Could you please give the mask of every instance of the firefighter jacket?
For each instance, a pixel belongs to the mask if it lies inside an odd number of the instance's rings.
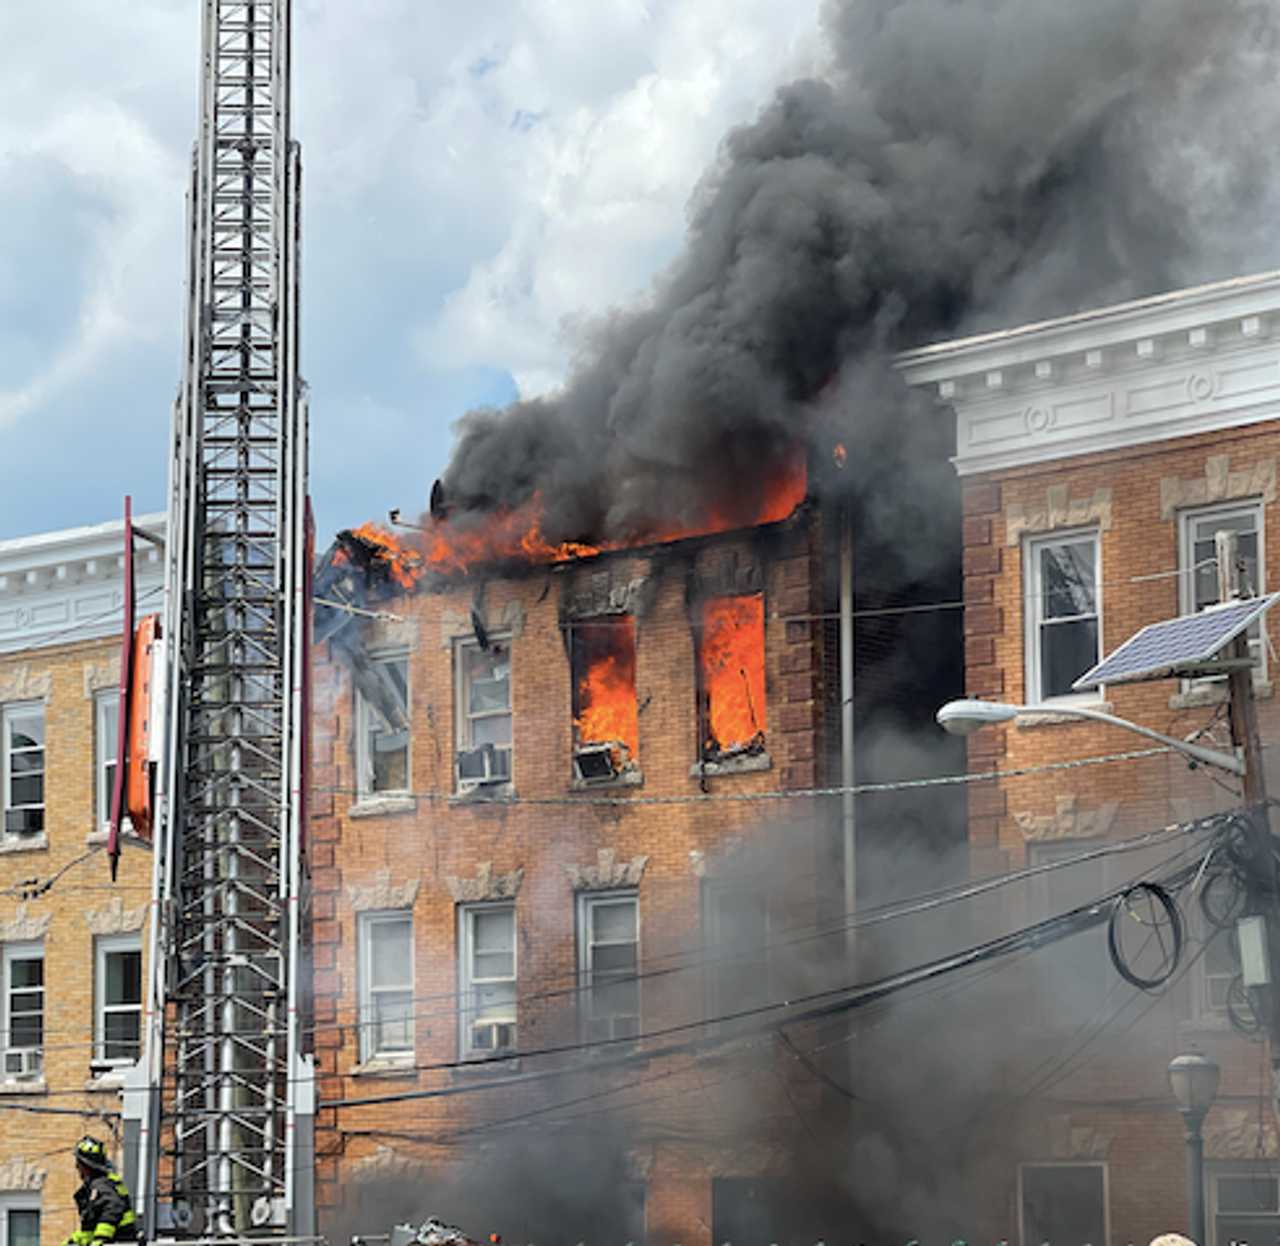
[[[126,1185],[115,1172],[95,1175],[84,1181],[74,1195],[80,1218],[80,1228],[69,1240],[72,1246],[97,1246],[101,1244],[117,1242],[133,1242],[137,1240],[137,1220]]]

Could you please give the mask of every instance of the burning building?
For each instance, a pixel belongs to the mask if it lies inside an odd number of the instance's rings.
[[[789,84],[726,143],[694,202],[688,246],[641,307],[599,324],[561,392],[469,415],[420,531],[345,533],[322,569],[314,819],[316,1035],[323,1073],[317,1184],[331,1228],[400,1214],[505,1215],[512,1235],[596,1211],[591,1189],[631,1192],[604,1223],[669,1241],[773,1241],[806,1234],[803,1212],[832,1198],[821,1232],[1007,1237],[1018,1212],[1008,1173],[1054,1161],[1048,1132],[1031,1159],[1008,1095],[1034,1083],[1021,1028],[1028,997],[999,975],[950,1013],[893,1009],[762,1040],[755,1009],[823,992],[830,965],[869,978],[963,945],[1016,912],[994,904],[848,935],[857,906],[935,890],[969,864],[1006,865],[1012,826],[1073,826],[1078,803],[1052,804],[1044,784],[1016,810],[993,784],[968,802],[978,832],[968,853],[959,789],[917,783],[964,765],[930,725],[936,706],[961,690],[1011,687],[1016,646],[1088,639],[1088,610],[1033,625],[1005,580],[1005,544],[1046,515],[1104,529],[1107,507],[1054,483],[1023,487],[1050,448],[1003,460],[1003,448],[1096,422],[1128,445],[1094,383],[1104,346],[1034,357],[968,335],[1162,291],[1266,262],[1276,198],[1255,157],[1272,131],[1277,14],[1248,0],[1099,0],[831,2],[825,16],[831,62],[822,78]],[[923,383],[927,365],[898,353],[953,339],[967,400],[993,418],[965,424],[1012,480],[965,478],[965,510],[949,463],[951,428]],[[1130,395],[1134,416],[1212,397],[1219,381],[1187,364]],[[1155,366],[1168,336],[1154,334],[1113,355],[1121,372]],[[1058,1112],[1076,1150],[1103,1149],[1104,1126]],[[1037,1014],[1075,996],[1031,983]],[[1041,401],[1062,380],[1079,387],[1072,402]],[[846,789],[878,778],[896,782],[854,798]],[[1136,464],[1114,492],[1137,487]]]
[[[330,1223],[375,1232],[393,1214],[482,1218],[507,1235],[546,1234],[560,1151],[614,1167],[593,1194],[582,1187],[554,1214],[577,1235],[687,1240],[750,1236],[774,1217],[820,1230],[796,1212],[797,1163],[816,1120],[844,1119],[848,1104],[824,1084],[830,1059],[846,1068],[847,1048],[797,1061],[773,1032],[780,1000],[837,986],[845,973],[844,878],[853,885],[854,805],[831,793],[865,772],[850,770],[838,649],[841,619],[851,626],[854,597],[846,510],[811,491],[809,473],[797,466],[781,493],[739,516],[628,548],[550,542],[504,517],[454,536],[448,513],[396,531],[368,526],[339,536],[319,572],[313,840],[316,1023],[325,1119],[317,1186]],[[532,1163],[528,1139],[555,1140]]]

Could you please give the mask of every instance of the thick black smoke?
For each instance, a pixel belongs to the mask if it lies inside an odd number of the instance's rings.
[[[613,314],[588,336],[563,392],[465,416],[444,482],[447,498],[462,511],[520,504],[541,489],[551,538],[628,538],[738,502],[747,510],[768,469],[799,437],[850,438],[855,470],[874,466],[860,452],[902,397],[886,365],[889,352],[959,332],[1039,318],[1268,265],[1276,195],[1268,154],[1276,148],[1280,94],[1275,87],[1276,5],[1244,0],[832,0],[824,17],[832,57],[828,74],[781,88],[756,121],[730,134],[693,200],[687,248],[643,307]]]

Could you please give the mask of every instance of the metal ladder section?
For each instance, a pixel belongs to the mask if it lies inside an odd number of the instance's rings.
[[[313,1065],[303,1049],[299,1018],[303,703],[308,409],[298,370],[299,148],[290,138],[290,0],[205,0],[200,120],[189,203],[189,270],[184,375],[175,407],[170,482],[166,639],[168,734],[156,834],[145,1055],[125,1090],[126,1151],[136,1143],[135,1178],[149,1238],[188,1240],[308,1237],[314,1233]]]

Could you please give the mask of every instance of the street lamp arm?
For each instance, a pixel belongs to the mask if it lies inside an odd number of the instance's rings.
[[[1204,764],[1220,768],[1241,777],[1245,774],[1245,764],[1239,757],[1202,747],[1193,743],[1175,738],[1106,712],[1086,707],[1063,707],[1041,704],[1022,707],[1020,713],[1061,713],[1100,722],[1127,730],[1163,744]]]
[[[1033,704],[1027,705],[967,699],[949,702],[936,713],[937,722],[947,730],[957,734],[967,734],[981,727],[1010,721],[1023,714],[1037,713],[1071,717],[1095,721],[1127,730],[1158,742],[1197,762],[1221,769],[1240,777],[1246,774],[1246,763],[1238,756],[1209,749],[1164,734],[1144,726],[1102,711],[1083,706],[1056,704]]]

